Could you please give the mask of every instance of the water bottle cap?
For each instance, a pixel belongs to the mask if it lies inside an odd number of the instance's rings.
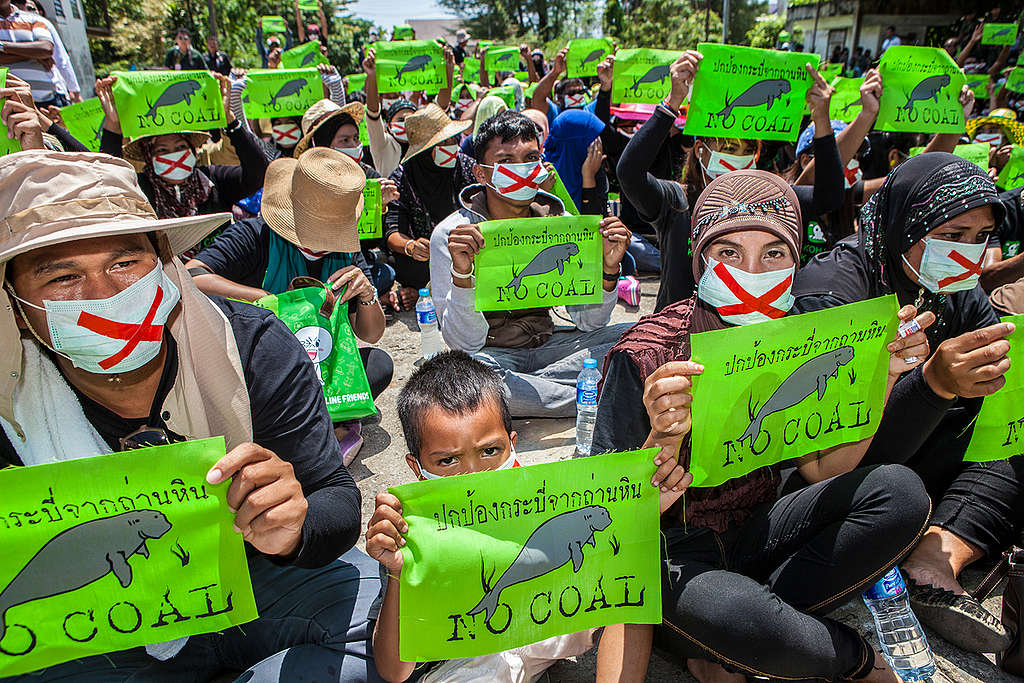
[[[418,294],[419,292],[419,296],[424,297],[429,296],[430,292],[429,288],[420,288]]]
[[[585,359],[583,364],[584,368],[597,368],[597,360],[592,358]]]

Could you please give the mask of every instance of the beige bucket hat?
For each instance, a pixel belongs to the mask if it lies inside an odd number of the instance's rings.
[[[357,225],[364,203],[362,194],[366,181],[365,174],[359,164],[346,155],[333,149],[316,147],[296,158],[282,157],[272,162],[266,172],[260,211],[261,217],[276,234],[293,244],[310,250],[349,253],[360,251]]]
[[[431,103],[406,116],[405,123],[409,146],[406,154],[401,163],[405,163],[417,154],[451,137],[459,134],[472,127],[474,121],[468,120],[453,121],[437,104]]]
[[[355,101],[339,106],[331,100],[326,98],[320,100],[312,105],[303,116],[301,122],[301,128],[303,136],[296,145],[294,155],[297,157],[313,146],[313,136],[317,130],[328,122],[343,115],[347,115],[353,119],[357,127],[364,118],[365,112],[365,107],[362,103]]]

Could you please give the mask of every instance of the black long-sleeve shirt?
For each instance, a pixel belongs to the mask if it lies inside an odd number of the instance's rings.
[[[659,238],[661,250],[661,282],[655,312],[667,305],[690,297],[695,290],[690,254],[691,210],[683,187],[677,182],[662,180],[652,174],[651,169],[674,123],[674,117],[659,106],[649,120],[640,128],[627,145],[619,161],[616,172],[623,194],[636,208],[641,219],[653,226]],[[814,186],[794,186],[805,224],[816,216],[836,210],[842,205],[844,175],[834,134],[813,139],[816,167]]]
[[[269,163],[265,152],[256,137],[248,127],[237,122],[228,127],[225,131],[239,159],[238,166],[219,164],[196,167],[208,177],[213,185],[205,202],[199,205],[197,214],[209,214],[221,212],[230,212],[233,204],[255,193],[263,186],[265,173]],[[122,158],[123,135],[104,129],[101,140],[101,152]],[[154,190],[148,176],[140,173],[138,177],[139,185],[152,204],[154,200]]]

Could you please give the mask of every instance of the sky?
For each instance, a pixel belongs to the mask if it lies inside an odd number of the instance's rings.
[[[356,0],[349,8],[353,15],[370,20],[379,25],[387,27],[403,23],[409,19],[431,19],[448,17],[453,15],[442,7],[434,0]]]

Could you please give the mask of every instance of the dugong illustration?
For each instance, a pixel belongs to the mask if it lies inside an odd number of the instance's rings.
[[[192,97],[201,90],[200,83],[192,79],[182,81],[172,84],[165,89],[154,103],[152,103],[149,110],[145,115],[151,119],[155,118],[157,109],[161,107],[174,105],[183,101],[190,105]]]
[[[584,558],[582,547],[588,544],[596,548],[594,533],[606,529],[612,521],[606,508],[598,505],[591,505],[572,511],[559,514],[549,519],[536,528],[526,541],[517,557],[501,576],[493,587],[485,587],[486,592],[481,601],[466,614],[470,616],[486,611],[485,618],[489,621],[496,610],[501,592],[510,586],[536,578],[561,567],[571,561],[574,573],[580,571]]]
[[[992,38],[999,37],[1010,34],[1012,28],[1005,28],[991,35]]]
[[[949,74],[940,74],[923,79],[916,85],[909,96],[906,104],[901,108],[908,112],[912,111],[915,101],[923,101],[932,99],[938,104],[938,95],[942,88],[947,87],[950,83],[950,78]]]
[[[854,357],[854,348],[847,345],[812,358],[802,364],[791,373],[774,392],[753,418],[748,427],[738,440],[740,444],[749,437],[751,447],[760,433],[763,420],[773,413],[795,406],[812,394],[817,392],[819,402],[823,399],[827,386],[827,380],[831,377],[837,377],[839,366],[848,364]]]
[[[300,67],[304,67],[312,63],[316,60],[317,53],[313,51],[309,51],[303,58],[300,63]]]
[[[571,258],[580,252],[577,243],[569,242],[548,247],[537,254],[524,269],[517,274],[513,271],[514,276],[512,280],[506,287],[517,291],[521,284],[523,278],[530,276],[546,274],[557,268],[560,275],[564,274],[564,268]]]
[[[591,62],[599,60],[606,52],[606,50],[599,48],[592,51],[581,61],[580,66],[581,69],[586,65]]]
[[[766,103],[769,111],[775,101],[792,89],[789,81],[784,79],[768,79],[756,82],[725,106],[717,115],[723,118],[728,118],[735,107],[756,107]]]
[[[86,522],[67,529],[53,537],[37,552],[0,593],[0,641],[6,630],[6,612],[12,607],[36,600],[75,591],[113,572],[124,589],[132,582],[132,569],[128,559],[136,553],[148,559],[147,539],[160,538],[173,527],[162,512],[144,509]]]
[[[396,73],[396,79],[401,80],[403,75],[415,71],[425,71],[432,60],[430,55],[418,55],[409,59]]]
[[[292,79],[282,85],[280,89],[270,98],[269,106],[273,106],[281,98],[291,96],[300,92],[305,87],[307,83],[305,79]]]
[[[640,77],[636,79],[631,88],[634,94],[637,94],[638,85],[646,83],[662,82],[669,77],[669,65],[659,65],[653,67]]]

